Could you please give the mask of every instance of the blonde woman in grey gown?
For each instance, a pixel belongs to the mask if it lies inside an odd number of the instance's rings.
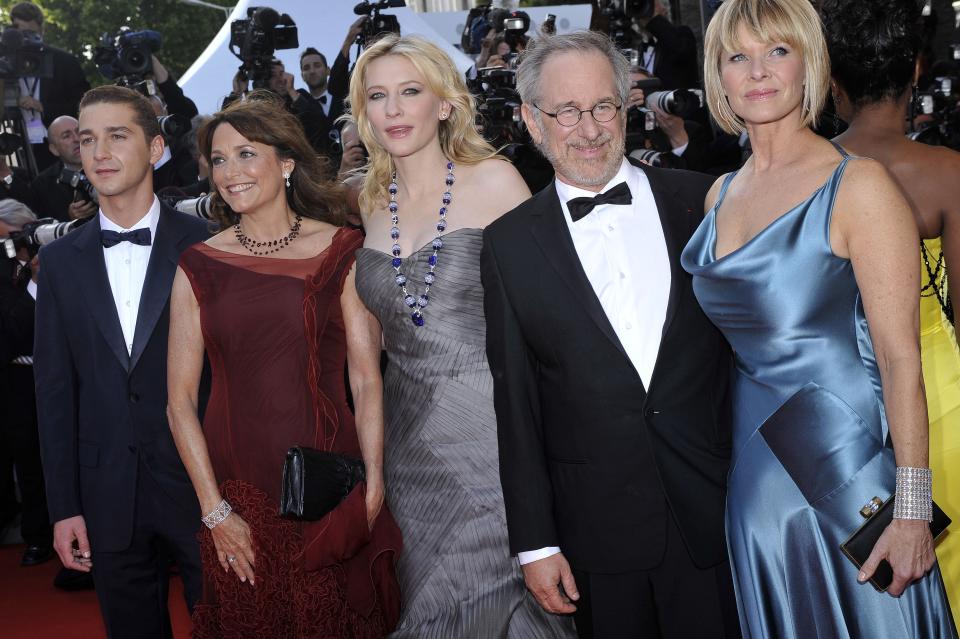
[[[389,361],[384,380],[384,473],[387,501],[403,533],[404,547],[398,567],[404,609],[394,637],[483,638],[511,637],[526,639],[574,636],[572,620],[544,612],[527,591],[516,559],[510,556],[498,467],[496,421],[493,405],[492,380],[485,352],[485,327],[479,265],[482,227],[530,197],[521,177],[475,132],[473,101],[453,63],[439,48],[420,38],[388,36],[364,52],[353,71],[350,91],[351,111],[370,156],[360,196],[367,241],[357,254],[355,282],[360,297],[370,311],[370,339],[382,339]]]

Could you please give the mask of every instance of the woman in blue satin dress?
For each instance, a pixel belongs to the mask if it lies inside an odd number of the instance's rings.
[[[854,158],[811,131],[828,92],[829,62],[818,16],[809,0],[727,0],[714,16],[705,38],[705,84],[712,115],[730,133],[748,132],[754,153],[741,170],[721,178],[707,196],[708,214],[682,254],[683,267],[693,275],[695,293],[708,316],[722,330],[737,354],[733,386],[734,436],[727,509],[727,536],[744,637],[797,638],[956,638],[928,526],[930,499],[927,422],[919,354],[916,249],[919,236],[908,205],[883,167],[869,159]],[[839,545],[864,522],[859,509],[876,496],[883,500],[895,494],[894,516],[860,572],[841,552]],[[892,564],[895,578],[885,594],[866,583],[881,558]]]

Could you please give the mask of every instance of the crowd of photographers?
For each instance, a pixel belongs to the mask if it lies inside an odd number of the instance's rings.
[[[37,251],[39,246],[74,229],[98,212],[96,192],[82,173],[77,107],[89,85],[76,58],[43,42],[43,13],[31,2],[21,2],[12,8],[0,42],[0,77],[4,84],[3,131],[0,135],[0,329],[0,531],[21,511],[21,534],[27,545],[22,562],[26,567],[53,558],[40,464],[31,364]],[[745,138],[718,133],[708,118],[699,83],[697,43],[691,28],[671,21],[666,0],[614,0],[596,3],[591,28],[606,32],[631,61],[633,86],[629,96],[627,150],[630,155],[658,166],[686,168],[719,175],[740,166],[750,153]],[[352,58],[382,32],[399,32],[399,22],[386,10],[404,5],[403,0],[383,0],[357,5],[358,20],[351,24],[330,65],[322,43],[301,47],[293,18],[265,7],[250,8],[247,18],[231,23],[230,51],[242,62],[223,104],[240,99],[251,90],[266,89],[282,97],[288,109],[297,116],[311,145],[342,178],[366,162],[366,152],[353,125],[338,120],[344,114]],[[155,191],[183,211],[207,218],[208,169],[197,151],[196,130],[204,118],[160,60],[162,35],[154,31],[123,31],[102,36],[93,57],[106,81],[135,89],[150,98],[167,145],[154,170]],[[480,6],[468,13],[460,48],[477,60],[466,76],[477,97],[481,131],[515,163],[534,193],[554,178],[550,165],[533,148],[519,118],[520,99],[515,87],[515,72],[531,37],[548,37],[557,27],[550,18],[533,34],[528,14]],[[959,148],[956,73],[960,48],[955,46],[953,60],[926,65],[914,107],[910,125],[914,139]],[[274,55],[278,49],[299,49],[300,81]],[[59,581],[64,587],[88,587],[84,575],[61,574]],[[823,134],[833,137],[843,123],[826,116]],[[14,498],[14,468],[21,498]]]

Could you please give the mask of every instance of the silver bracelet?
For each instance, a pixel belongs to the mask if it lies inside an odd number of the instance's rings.
[[[896,487],[893,518],[932,521],[932,471],[928,468],[896,467]]]
[[[232,508],[226,500],[221,500],[217,506],[208,514],[202,517],[202,522],[211,530],[224,521],[232,511]]]

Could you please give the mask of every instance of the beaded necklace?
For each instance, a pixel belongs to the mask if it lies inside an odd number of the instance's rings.
[[[424,277],[425,288],[422,294],[416,296],[407,290],[407,276],[401,271],[402,261],[400,257],[401,249],[398,243],[400,235],[398,211],[399,207],[396,198],[398,191],[397,176],[396,171],[393,172],[391,182],[388,189],[390,197],[388,208],[391,214],[392,227],[390,233],[393,243],[392,250],[393,258],[391,263],[395,271],[394,280],[400,288],[404,303],[413,310],[411,314],[411,319],[415,326],[420,327],[424,325],[423,310],[429,302],[429,291],[436,278],[435,271],[438,254],[443,245],[441,236],[447,225],[446,219],[447,209],[453,199],[450,191],[454,182],[453,170],[455,165],[449,160],[446,165],[447,173],[445,181],[446,189],[442,197],[442,205],[439,210],[439,219],[436,225],[437,233],[431,244],[433,251],[432,255],[428,258],[428,267]]]
[[[259,242],[248,236],[242,231],[239,220],[234,226],[234,232],[239,243],[248,251],[254,255],[266,255],[280,250],[288,246],[291,241],[295,240],[298,236],[301,228],[302,216],[296,213],[294,224],[291,227],[290,232],[285,236],[276,240],[271,241]]]

